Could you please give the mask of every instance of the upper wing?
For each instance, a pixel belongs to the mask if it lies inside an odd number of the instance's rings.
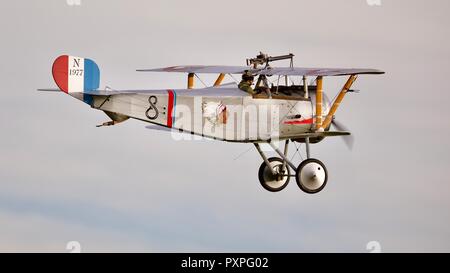
[[[246,71],[255,72],[259,71],[261,69],[254,69],[250,67],[246,66],[215,66],[193,65],[189,65],[187,66],[175,66],[162,68],[150,69],[139,69],[136,71],[143,72],[173,72],[196,73],[215,73],[236,74],[241,74]]]
[[[265,69],[259,72],[259,74],[270,75],[288,75],[311,76],[339,76],[348,75],[369,74],[384,74],[385,72],[376,69],[354,68],[349,69],[347,68],[308,68],[292,67],[294,68],[286,67],[276,67],[272,68]]]
[[[346,75],[369,74],[384,74],[384,72],[376,69],[354,68],[349,69],[347,68],[322,68],[280,67],[271,67],[263,69],[255,69],[245,66],[210,66],[192,65],[190,66],[176,66],[163,68],[149,69],[139,69],[136,71],[145,72],[173,72],[196,73],[214,73],[237,74],[241,74],[248,71],[254,74],[269,75],[283,75],[316,76],[339,76]]]

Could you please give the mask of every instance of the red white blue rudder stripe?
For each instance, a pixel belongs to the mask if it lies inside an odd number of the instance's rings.
[[[91,91],[95,90],[99,88],[100,74],[99,68],[95,62],[89,59],[65,55],[61,55],[53,63],[52,71],[53,77],[58,87],[63,91],[67,93]]]

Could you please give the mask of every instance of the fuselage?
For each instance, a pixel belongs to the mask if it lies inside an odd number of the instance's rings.
[[[168,90],[157,90],[146,93],[130,94],[125,91],[119,94],[106,96],[98,95],[94,96],[89,100],[92,107],[107,112],[111,118],[123,119],[128,117],[197,135],[220,140],[236,142],[250,142],[309,132],[313,128],[315,120],[314,115],[314,107],[311,98],[298,98],[280,95],[269,98],[261,94],[254,96],[248,94],[234,87],[221,87],[217,88]],[[328,107],[325,105],[324,115]]]

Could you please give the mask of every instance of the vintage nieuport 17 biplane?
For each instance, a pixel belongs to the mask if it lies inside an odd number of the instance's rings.
[[[157,69],[143,69],[137,71],[152,72],[178,72],[187,73],[187,89],[141,90],[113,90],[109,88],[99,90],[100,72],[95,62],[89,59],[64,55],[59,57],[54,61],[52,69],[53,77],[59,89],[39,89],[43,91],[62,91],[88,104],[93,108],[104,111],[112,120],[97,126],[107,126],[116,124],[132,118],[155,124],[160,128],[177,131],[214,139],[232,142],[252,143],[263,159],[259,172],[259,180],[265,189],[273,192],[280,191],[286,187],[291,177],[291,169],[300,189],[307,193],[316,193],[322,190],[327,182],[328,174],[324,164],[319,160],[310,158],[310,144],[319,142],[327,137],[338,136],[347,136],[351,134],[337,124],[334,118],[335,113],[346,93],[352,92],[351,87],[359,74],[383,74],[384,72],[372,69],[310,68],[293,67],[293,54],[273,57],[261,53],[255,58],[247,59],[247,66],[176,66]],[[323,80],[324,76],[349,76],[348,80],[331,104],[323,92]],[[257,79],[252,92],[240,90],[236,83],[221,84],[226,74],[233,78],[233,73]],[[306,159],[297,166],[287,157],[289,141],[305,143],[306,149]],[[219,76],[211,87],[193,89],[194,77],[204,73],[215,73]],[[268,143],[279,156],[268,158],[260,147],[260,143]],[[290,67],[271,67],[270,62],[290,59]],[[280,150],[274,142],[285,141],[284,152]],[[333,123],[338,131],[329,130]],[[298,76],[297,85],[293,83]],[[308,84],[308,77],[313,81]]]

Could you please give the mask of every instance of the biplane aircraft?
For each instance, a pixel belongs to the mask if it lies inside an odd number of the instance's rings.
[[[176,131],[213,139],[231,142],[249,143],[255,146],[263,161],[259,169],[258,176],[261,184],[267,191],[276,192],[283,190],[293,175],[301,191],[311,194],[320,192],[326,185],[328,178],[327,169],[322,162],[310,156],[310,144],[318,143],[327,137],[346,136],[351,134],[336,123],[334,116],[346,93],[354,91],[350,89],[359,74],[383,74],[384,72],[374,69],[308,68],[293,67],[293,54],[272,57],[262,53],[255,58],[247,59],[247,66],[213,66],[199,65],[177,66],[154,69],[141,69],[136,71],[149,72],[178,72],[187,74],[187,89],[141,90],[113,90],[109,88],[99,89],[100,79],[100,71],[96,63],[89,59],[65,55],[60,56],[53,62],[52,75],[59,89],[38,89],[42,91],[61,91],[86,103],[95,109],[103,111],[111,120],[97,126],[111,126],[131,118],[154,124],[150,128],[159,128]],[[349,76],[347,81],[333,102],[329,101],[323,91],[323,79],[330,76]],[[253,94],[239,89],[236,82],[221,84],[227,74],[234,79],[235,74],[257,76]],[[306,143],[306,159],[296,166],[287,156],[290,142]],[[219,74],[213,85],[205,88],[194,88],[194,77],[204,73]],[[279,157],[267,157],[260,145],[266,142]],[[289,67],[272,67],[270,63],[282,60],[290,60]],[[284,141],[284,148],[282,152],[275,143],[280,141]],[[333,123],[338,130],[334,131],[330,129]],[[298,76],[296,85],[294,80]]]

